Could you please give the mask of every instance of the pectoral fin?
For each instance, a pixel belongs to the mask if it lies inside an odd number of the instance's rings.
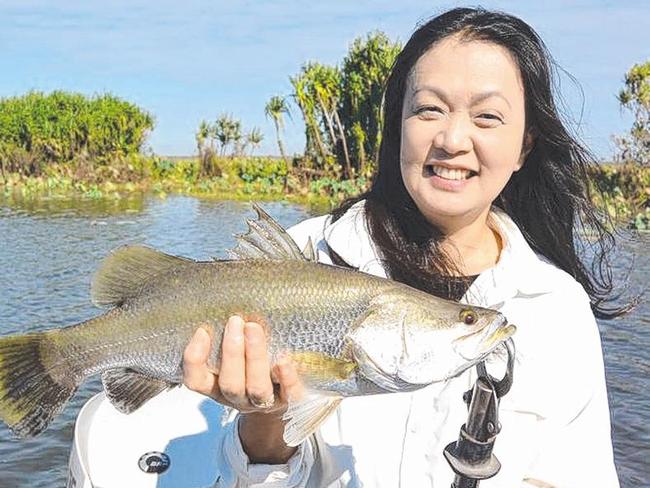
[[[319,352],[304,351],[302,352],[295,352],[291,354],[291,358],[295,362],[298,372],[308,383],[312,380],[316,381],[339,380],[344,380],[350,377],[350,376],[357,367],[356,363],[352,361],[335,358]]]
[[[163,391],[177,385],[165,381],[150,377],[127,368],[115,369],[105,371],[102,375],[102,381],[107,397],[113,406],[122,413],[128,414],[138,409],[146,402]]]
[[[318,428],[338,406],[343,398],[337,395],[325,395],[317,393],[308,393],[301,399],[297,401],[289,401],[289,405],[287,410],[283,416],[283,420],[287,421],[284,432],[283,439],[288,446],[296,446],[317,430]]]

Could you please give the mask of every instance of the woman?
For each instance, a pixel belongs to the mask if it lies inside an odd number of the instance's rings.
[[[378,171],[370,191],[326,216],[308,220],[289,230],[300,247],[310,238],[317,243],[320,260],[354,267],[366,272],[389,277],[439,295],[501,310],[518,327],[516,381],[501,405],[500,418],[503,428],[494,448],[503,468],[495,478],[481,483],[484,487],[547,486],[618,486],[611,446],[609,414],[599,333],[593,317],[616,314],[603,306],[611,287],[604,260],[611,237],[598,221],[586,187],[589,154],[564,130],[552,98],[549,56],[541,40],[527,24],[509,15],[477,9],[454,9],[420,26],[398,56],[386,86],[383,129]],[[471,371],[446,385],[434,385],[418,392],[347,399],[313,436],[295,449],[283,443],[281,413],[287,397],[299,394],[300,382],[293,365],[285,361],[270,366],[262,327],[235,317],[229,320],[222,347],[222,366],[218,377],[208,371],[209,337],[199,330],[185,352],[185,384],[239,410],[223,446],[223,463],[233,470],[222,482],[236,486],[368,486],[449,487],[454,475],[441,454],[446,444],[454,440],[467,412],[461,395],[474,382]],[[597,266],[590,272],[577,255],[582,226],[601,236],[595,248]],[[496,376],[501,362],[494,358],[488,367]],[[275,399],[272,378],[281,387]]]

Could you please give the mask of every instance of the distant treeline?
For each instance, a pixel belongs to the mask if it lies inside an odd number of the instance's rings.
[[[384,85],[401,46],[380,31],[355,39],[339,65],[327,65],[313,61],[304,64],[298,73],[289,77],[291,93],[272,96],[261,109],[274,124],[280,158],[251,157],[264,137],[257,126],[245,130],[235,115],[222,113],[212,121],[201,121],[195,134],[198,157],[180,161],[142,154],[146,137],[155,124],[152,115],[133,104],[110,94],[88,97],[81,94],[58,91],[50,93],[30,92],[22,96],[0,99],[0,187],[6,195],[21,186],[24,192],[80,190],[83,194],[99,196],[114,184],[147,190],[194,192],[223,196],[311,198],[315,196],[333,204],[368,187],[377,162],[382,130],[381,108]],[[630,68],[618,97],[621,106],[635,114],[630,132],[614,138],[618,149],[613,159],[616,164],[595,167],[590,175],[595,199],[608,213],[641,229],[650,229],[650,60]],[[305,148],[302,154],[287,155],[283,143],[284,120],[298,112],[304,124]]]
[[[399,43],[391,41],[384,33],[375,32],[354,40],[340,65],[328,65],[312,61],[303,65],[299,73],[289,77],[292,89],[291,93],[272,96],[264,108],[264,114],[274,122],[278,149],[288,168],[288,172],[347,179],[371,176],[379,151],[382,127],[381,110],[384,87],[391,68],[401,47]],[[241,156],[246,145],[253,148],[261,141],[261,135],[254,129],[246,134],[242,133],[240,120],[230,114],[222,113],[213,121],[201,121],[196,133],[197,147],[204,174],[211,175],[214,157],[225,155],[228,147],[233,156]],[[298,161],[286,153],[282,139],[285,117],[299,112],[304,124],[305,149]]]
[[[152,115],[131,103],[109,94],[89,97],[76,93],[56,91],[49,94],[31,92],[23,96],[0,99],[0,170],[4,173],[21,173],[27,175],[39,175],[46,164],[63,163],[78,160],[96,165],[107,165],[115,159],[139,153],[143,147],[147,133],[153,129],[154,121]]]

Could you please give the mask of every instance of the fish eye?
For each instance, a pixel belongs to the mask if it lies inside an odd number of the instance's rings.
[[[476,323],[478,319],[476,312],[471,309],[463,309],[460,313],[460,320],[463,322],[467,325],[472,325]]]

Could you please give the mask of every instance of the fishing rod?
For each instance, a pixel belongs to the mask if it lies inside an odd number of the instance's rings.
[[[506,373],[502,379],[498,380],[488,374],[484,362],[480,362],[477,366],[478,377],[473,388],[464,394],[463,399],[468,406],[468,417],[466,423],[461,427],[458,440],[447,445],[444,451],[444,455],[456,475],[450,488],[476,488],[480,481],[495,476],[501,468],[501,464],[492,452],[496,437],[501,430],[501,426],[498,420],[498,408],[500,398],[507,394],[512,385],[515,353],[514,341],[510,338],[504,342],[508,355]]]

